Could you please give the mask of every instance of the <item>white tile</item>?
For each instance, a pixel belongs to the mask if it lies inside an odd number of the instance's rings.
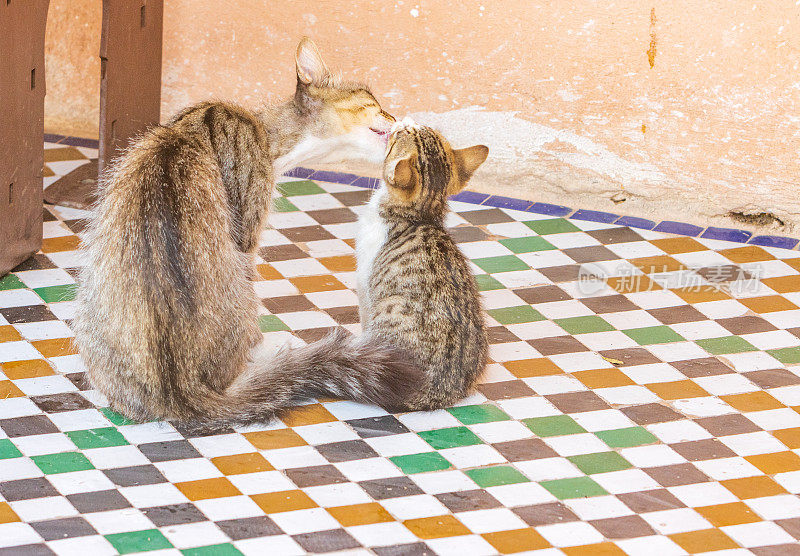
[[[510,530],[523,529],[528,527],[526,523],[510,510],[506,508],[495,508],[462,512],[458,513],[457,518],[473,532],[479,534]]]
[[[540,481],[579,477],[584,474],[573,464],[565,458],[561,457],[553,457],[527,461],[515,462],[515,466],[533,481]]]
[[[505,463],[505,458],[498,453],[492,446],[481,444],[480,445],[468,446],[444,449],[439,450],[440,455],[449,461],[457,468],[462,468],[483,466],[500,463]]]
[[[339,463],[334,466],[351,481],[356,482],[383,478],[403,475],[396,466],[388,460],[383,458],[378,457]]]
[[[585,520],[605,519],[626,516],[634,513],[621,501],[616,496],[608,496],[599,496],[583,498],[577,498],[565,500],[564,504],[570,508],[580,519]]]
[[[719,483],[715,482],[708,482],[704,483],[693,484],[671,487],[667,489],[677,498],[687,506],[696,507],[738,502],[739,498],[734,495]]]
[[[347,530],[361,545],[372,547],[389,546],[416,542],[418,538],[399,522],[390,522],[388,523],[376,523],[372,524],[348,527]]]
[[[431,450],[431,447],[415,433],[404,433],[370,438],[366,438],[365,442],[375,450],[380,455],[387,458],[389,457],[427,452]]]
[[[17,514],[22,521],[37,521],[62,518],[78,515],[78,511],[66,498],[59,496],[48,496],[50,497],[37,498],[10,502],[11,509]]]
[[[542,486],[535,482],[521,483],[488,487],[484,489],[506,507],[511,507],[524,506],[548,502],[555,500],[554,496]]]
[[[242,496],[215,498],[194,501],[193,504],[209,519],[213,521],[222,521],[232,519],[238,519],[265,515],[263,511],[250,497],[242,495]]]
[[[386,499],[381,501],[381,505],[397,519],[402,521],[405,520],[429,517],[449,514],[449,510],[436,498],[428,494],[417,495]]]
[[[461,556],[464,554],[468,554],[476,556],[490,556],[496,554],[496,550],[485,540],[481,537],[476,535],[461,535],[463,536],[447,537],[426,540],[426,542],[437,555],[444,556]]]
[[[429,494],[438,494],[448,492],[455,492],[475,489],[476,485],[470,478],[460,471],[455,470],[453,471],[440,471],[415,474],[408,477],[424,491]]]
[[[680,508],[641,514],[641,517],[646,521],[658,532],[664,535],[668,535],[685,532],[712,528],[712,525],[693,509],[689,508]]]
[[[164,535],[176,548],[181,549],[225,543],[230,539],[212,522],[207,521],[205,522],[180,524],[163,527],[159,529]]]
[[[618,494],[643,491],[661,488],[659,484],[642,470],[638,469],[627,469],[618,471],[596,474],[592,475],[592,479],[603,487],[607,491],[612,494]]]
[[[742,458],[736,457],[730,457],[704,461],[694,462],[695,467],[713,479],[717,481],[762,475],[760,470]]]
[[[787,494],[748,499],[746,503],[764,519],[771,520],[790,519],[800,517],[800,498],[794,495]]]
[[[589,524],[584,522],[571,522],[537,527],[536,529],[544,538],[554,546],[559,547],[577,546],[602,542],[605,538],[596,529]]]
[[[777,524],[767,521],[722,527],[720,529],[738,543],[745,547],[752,547],[763,546],[766,541],[769,545],[786,544],[796,544],[796,540]]]

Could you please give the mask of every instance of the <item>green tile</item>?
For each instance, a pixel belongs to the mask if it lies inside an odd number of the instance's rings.
[[[446,410],[458,419],[463,424],[468,425],[508,420],[511,418],[500,409],[495,406],[488,404],[473,405],[454,407]]]
[[[244,554],[229,542],[225,544],[220,544],[208,546],[185,549],[183,549],[179,552],[187,556],[236,556]]]
[[[49,303],[53,302],[70,301],[74,300],[76,296],[77,286],[76,284],[69,284],[65,285],[61,285],[38,288],[33,289],[45,302]]]
[[[174,547],[165,536],[157,529],[145,530],[105,535],[105,537],[120,554],[125,554],[171,548]]]
[[[767,350],[765,351],[785,365],[791,365],[800,363],[800,347],[789,347],[785,348]]]
[[[595,315],[585,316],[557,319],[553,320],[569,334],[578,334],[613,331],[616,329],[613,326],[600,317]]]
[[[580,229],[568,220],[561,218],[557,218],[555,219],[547,219],[524,222],[524,224],[539,234],[543,235],[559,233],[582,231]]]
[[[24,283],[20,281],[16,275],[12,274],[8,274],[0,279],[0,290],[4,290],[19,289],[26,287]]]
[[[300,181],[294,181],[278,184],[277,188],[283,196],[293,196],[317,194],[325,193],[325,190],[314,182],[309,180],[304,180]]]
[[[547,437],[583,433],[588,432],[571,418],[566,415],[557,415],[555,416],[539,417],[523,419],[522,421],[532,432],[541,437]]]
[[[516,324],[545,320],[545,317],[535,309],[529,305],[522,305],[513,307],[505,307],[493,309],[487,311],[491,316],[503,325]]]
[[[575,455],[567,458],[581,470],[585,474],[591,474],[618,471],[630,468],[631,464],[616,452],[611,451],[605,452]]]
[[[542,486],[557,498],[561,500],[566,499],[599,496],[608,494],[608,492],[592,479],[586,476],[581,477],[542,481],[538,484]]]
[[[490,274],[513,271],[529,270],[529,266],[520,259],[513,255],[500,256],[472,259],[472,262],[484,271]]]
[[[411,474],[449,469],[451,466],[450,462],[436,452],[422,453],[398,456],[388,458],[406,474]]]
[[[112,410],[112,409],[108,407],[103,407],[105,408],[100,408],[100,412],[112,423],[117,426],[130,425],[138,423],[125,417],[121,414]]]
[[[423,439],[435,449],[442,449],[482,444],[481,439],[466,427],[452,427],[448,428],[423,431],[418,433]]]
[[[738,336],[725,336],[727,337],[712,338],[696,340],[696,343],[711,354],[716,355],[757,351],[757,348],[744,339]]]
[[[491,276],[487,274],[482,274],[474,276],[478,290],[481,291],[485,291],[501,289],[505,289],[504,285]]]
[[[258,317],[260,331],[265,333],[268,332],[288,330],[291,329],[275,315],[262,315]]]
[[[610,430],[600,431],[593,433],[609,446],[613,448],[623,448],[639,446],[658,442],[658,439],[648,431],[642,427],[635,426],[626,428]]]
[[[79,449],[83,450],[87,449],[120,446],[129,444],[120,432],[114,427],[107,427],[105,428],[100,428],[67,432],[66,434]]]
[[[503,239],[498,242],[503,245],[515,253],[524,253],[558,249],[542,237],[536,236],[529,236],[531,237],[526,237]]]
[[[667,343],[684,341],[683,337],[666,325],[664,325],[622,330],[622,332],[641,345],[646,345]]]
[[[17,458],[22,456],[22,454],[12,442],[8,439],[0,439],[0,459],[6,459]]]
[[[471,478],[479,487],[483,488],[520,483],[529,482],[531,481],[518,470],[510,466],[494,466],[490,467],[478,468],[465,471],[465,474]]]
[[[288,212],[299,211],[299,209],[286,198],[287,197],[275,197],[273,200],[273,207],[275,212]]]
[[[62,453],[34,456],[30,457],[44,474],[55,474],[94,469],[94,467],[88,459],[82,454],[78,452],[66,452]]]

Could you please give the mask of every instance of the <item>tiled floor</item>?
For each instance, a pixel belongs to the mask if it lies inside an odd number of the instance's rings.
[[[103,408],[103,400],[82,382],[82,362],[70,344],[73,288],[82,211],[46,206],[43,250],[0,282],[0,545],[12,554],[150,552],[195,554],[295,554],[343,551],[380,554],[494,554],[498,553],[663,555],[725,551],[719,554],[799,554],[800,521],[800,252],[685,237],[456,202],[450,224],[463,250],[472,259],[488,312],[492,363],[476,394],[448,411],[390,415],[378,409],[339,401],[312,402],[271,425],[197,435],[165,423],[134,424]],[[283,183],[269,230],[263,231],[258,292],[265,298],[261,326],[269,343],[308,342],[339,324],[358,333],[353,251],[356,217],[371,192],[353,186],[298,180]],[[47,150],[48,173],[69,172],[92,149],[55,147]]]

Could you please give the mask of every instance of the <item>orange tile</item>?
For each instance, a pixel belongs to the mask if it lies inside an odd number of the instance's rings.
[[[252,495],[249,497],[267,514],[306,509],[314,508],[318,506],[307,494],[300,490],[291,490]]]
[[[771,434],[791,449],[800,449],[800,427],[795,428],[781,429],[779,430],[771,431]]]
[[[377,502],[327,508],[327,510],[342,526],[347,527],[394,521],[393,518],[386,509]]]
[[[6,326],[0,326],[0,342],[19,341],[22,339],[20,335],[17,331],[13,326],[8,325]]]
[[[0,380],[0,400],[17,397],[21,397],[25,395],[14,383],[9,380]]]
[[[783,262],[798,271],[800,271],[800,258],[794,258],[790,259],[783,259]]]
[[[773,260],[776,258],[760,247],[749,245],[748,246],[722,250],[718,252],[735,263],[759,262],[764,261]]]
[[[667,272],[671,272],[688,269],[688,268],[672,257],[665,255],[645,257],[631,259],[630,263],[639,268],[644,274],[655,274]]]
[[[28,360],[2,363],[2,370],[9,379],[14,380],[40,377],[52,375],[56,373],[45,359],[35,359],[33,360]]]
[[[231,475],[260,472],[265,471],[271,471],[275,469],[261,454],[255,452],[210,458],[212,462],[224,475]]]
[[[299,435],[289,428],[242,433],[254,447],[260,450],[266,450],[301,446],[308,445]]]
[[[526,378],[540,376],[563,374],[564,371],[549,359],[545,357],[529,359],[503,362],[502,365],[509,371],[518,378]]]
[[[331,275],[319,275],[317,276],[306,276],[291,278],[289,281],[303,293],[338,290],[347,289],[345,285],[340,282],[337,278]]]
[[[7,502],[0,502],[0,524],[15,522],[21,521],[17,514],[13,511]]]
[[[65,147],[63,148],[57,147],[50,149],[44,149],[44,155],[43,159],[45,162],[64,161],[87,160],[87,157],[75,147]]]
[[[70,235],[64,236],[43,239],[41,250],[44,253],[76,250],[78,248],[80,241],[78,236],[74,235]]]
[[[761,390],[754,392],[721,396],[718,397],[737,410],[745,412],[759,411],[783,408],[785,406],[765,391]]]
[[[721,527],[763,521],[749,506],[742,502],[735,502],[731,503],[713,505],[693,508],[716,527]]]
[[[356,240],[354,238],[350,238],[348,239],[344,239],[343,241],[348,244],[348,245],[354,249],[355,249],[356,244]]]
[[[708,247],[689,237],[670,237],[661,239],[651,240],[649,242],[669,254],[675,254],[691,252],[704,251],[708,250]]]
[[[719,529],[706,529],[708,530],[693,531],[668,535],[669,538],[690,554],[695,554],[714,551],[739,548],[739,545]]]
[[[737,299],[740,303],[756,313],[765,313],[798,309],[798,306],[782,296],[776,295],[771,296],[767,296]]]
[[[761,279],[761,282],[778,293],[796,292],[800,291],[800,275],[789,275],[791,276],[786,276],[767,278]]]
[[[42,176],[45,177],[51,177],[55,175],[55,174],[49,166],[45,165],[44,164],[42,171]]]
[[[319,262],[332,272],[351,272],[356,270],[356,258],[352,255],[340,255],[342,256],[337,256],[318,258]]]
[[[730,299],[730,295],[713,286],[699,285],[694,287],[676,288],[670,290],[686,302],[692,304]]]
[[[338,421],[331,413],[320,404],[308,404],[310,405],[298,406],[280,418],[287,426],[291,427],[318,424],[328,422]]]
[[[58,338],[49,340],[32,341],[31,344],[45,357],[52,357],[77,354],[78,352],[72,338]]]
[[[634,276],[610,277],[606,280],[607,285],[622,294],[638,292],[659,290],[663,289],[658,283],[652,280],[648,276],[640,275]]]
[[[617,368],[611,368],[607,369],[602,369],[579,371],[571,374],[589,388],[602,388],[624,386],[636,384],[635,382]]]
[[[439,516],[413,519],[405,521],[404,524],[411,532],[421,539],[431,539],[464,535],[468,535],[472,532],[465,526],[453,515],[443,515]]]
[[[258,273],[263,280],[274,280],[283,279],[283,277],[272,265],[268,264],[260,264],[256,266]]]
[[[241,492],[225,477],[214,478],[175,483],[175,487],[179,489],[188,499],[192,501],[233,496],[241,495]]]
[[[759,476],[749,477],[721,481],[721,484],[736,496],[741,499],[746,499],[785,494],[786,490],[771,478],[763,475]]]
[[[526,551],[541,549],[550,547],[550,544],[537,532],[532,528],[494,532],[480,535],[501,554],[509,554]]]
[[[693,381],[688,379],[677,381],[646,384],[646,387],[664,400],[671,400],[709,396],[707,392]]]
[[[764,473],[769,475],[800,470],[800,456],[791,451],[745,456],[745,459]]]
[[[562,551],[568,556],[623,556],[628,554],[611,542],[604,542],[595,544],[569,547],[562,548]]]

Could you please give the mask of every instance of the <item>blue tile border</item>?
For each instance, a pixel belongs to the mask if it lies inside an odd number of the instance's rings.
[[[797,249],[800,239],[783,236],[762,235],[754,236],[751,232],[741,229],[713,227],[703,227],[692,224],[667,220],[658,222],[643,218],[585,209],[574,210],[569,207],[471,191],[462,191],[450,198],[457,201],[489,207],[511,209],[556,217],[610,224],[687,236],[728,241],[738,243],[786,249]],[[315,179],[332,183],[337,183],[372,189],[376,188],[380,180],[376,178],[325,170],[316,170],[300,167],[296,167],[283,175],[304,179]],[[97,140],[45,133],[44,141],[65,145],[98,148],[99,144]]]

